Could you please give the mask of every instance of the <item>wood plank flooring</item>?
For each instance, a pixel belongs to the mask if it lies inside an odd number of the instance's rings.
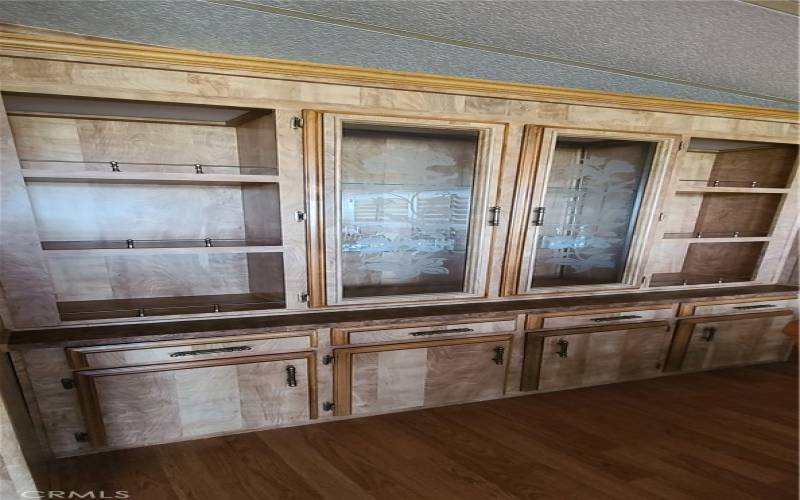
[[[798,499],[798,380],[795,362],[731,369],[442,408],[149,447],[60,460],[49,471],[53,489],[82,492],[127,490],[133,500],[187,499],[200,500],[233,499],[504,499],[527,498],[570,499]]]

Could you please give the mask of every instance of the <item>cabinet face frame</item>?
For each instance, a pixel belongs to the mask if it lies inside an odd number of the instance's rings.
[[[98,369],[78,371],[74,373],[78,395],[79,403],[91,444],[95,447],[106,447],[107,439],[102,411],[94,380],[101,377],[198,368],[295,360],[305,360],[308,380],[308,403],[309,420],[318,418],[317,405],[317,388],[316,357],[314,351],[306,351],[283,354],[275,354],[185,362]]]
[[[514,199],[530,199],[522,214],[516,214],[515,218],[524,219],[524,225],[520,228],[523,234],[516,236],[518,243],[509,245],[509,255],[505,258],[510,262],[519,262],[520,270],[514,287],[507,283],[503,285],[504,294],[511,295],[511,291],[516,288],[516,295],[523,295],[604,290],[638,289],[642,280],[645,255],[652,242],[652,236],[656,222],[656,212],[662,198],[662,191],[668,177],[667,173],[678,148],[679,136],[563,128],[540,128],[530,125],[526,129],[524,149],[532,152],[521,157],[520,171],[530,171],[528,179],[532,178],[532,185],[525,183],[526,176],[521,176]],[[560,136],[587,138],[603,138],[634,141],[643,141],[656,143],[637,213],[621,282],[595,285],[558,286],[537,288],[531,286],[536,254],[536,244],[540,232],[539,227],[531,225],[531,213],[535,206],[543,206],[557,141]],[[505,280],[514,279],[514,272],[507,267]],[[541,140],[539,148],[527,142]]]
[[[334,348],[333,353],[335,358],[334,367],[334,416],[347,416],[352,414],[353,366],[353,356],[358,354],[388,351],[426,348],[486,343],[503,343],[505,348],[504,357],[505,372],[503,386],[505,390],[512,358],[512,348],[513,334],[503,334],[464,338],[457,338],[425,341],[397,343]]]
[[[488,295],[490,259],[494,231],[489,222],[491,215],[489,209],[497,203],[506,125],[486,122],[474,122],[334,113],[321,113],[306,111],[306,171],[308,212],[309,286],[309,302],[312,307],[331,305],[372,304],[483,297]],[[466,249],[464,290],[460,292],[428,293],[350,298],[344,298],[343,293],[340,238],[341,232],[341,160],[342,130],[344,124],[348,124],[433,129],[452,131],[477,132],[478,137]]]

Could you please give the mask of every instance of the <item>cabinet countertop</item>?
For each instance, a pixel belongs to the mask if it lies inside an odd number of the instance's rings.
[[[18,351],[41,348],[200,338],[211,338],[240,333],[244,330],[327,327],[331,325],[405,319],[428,319],[455,316],[462,318],[484,318],[488,315],[507,313],[539,313],[587,309],[617,306],[646,306],[668,303],[726,300],[756,296],[773,297],[796,296],[799,287],[786,285],[755,285],[751,286],[699,289],[550,297],[531,297],[480,301],[465,303],[424,305],[416,304],[395,305],[365,310],[338,310],[332,309],[220,318],[190,319],[83,325],[66,325],[36,329],[7,330],[0,349],[10,351]]]

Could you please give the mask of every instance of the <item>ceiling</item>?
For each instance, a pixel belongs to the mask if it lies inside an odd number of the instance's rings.
[[[791,13],[797,5],[789,1],[691,0],[315,0],[133,0],[38,0],[16,1],[0,0],[0,22],[156,45],[242,55],[450,75],[535,84],[796,109],[798,98],[798,17]]]

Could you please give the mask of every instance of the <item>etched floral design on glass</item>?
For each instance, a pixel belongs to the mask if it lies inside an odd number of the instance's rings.
[[[622,280],[633,230],[637,217],[643,189],[646,183],[655,148],[655,142],[560,137],[557,141],[544,195],[545,217],[538,233],[532,287],[567,286],[618,283]]]
[[[341,145],[340,251],[343,298],[429,293],[463,292],[466,263],[471,201],[478,137],[477,133],[413,128],[408,127],[344,124]]]

